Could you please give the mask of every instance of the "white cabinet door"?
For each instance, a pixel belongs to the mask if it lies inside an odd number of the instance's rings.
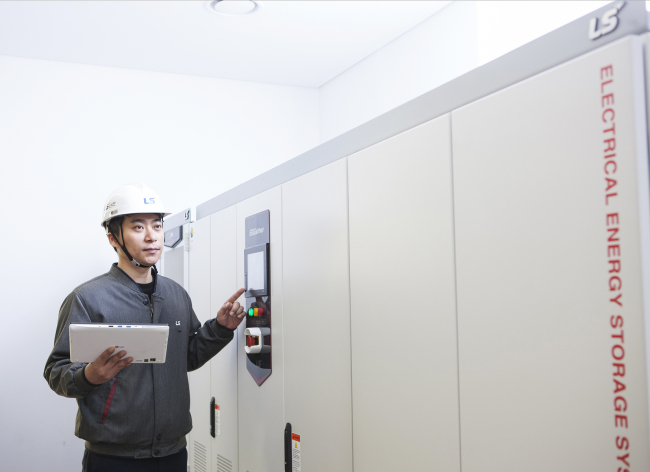
[[[211,401],[210,361],[207,364],[189,374],[191,402],[190,407],[193,424],[191,435],[191,443],[190,468],[192,472],[211,472],[210,399]],[[211,232],[210,218],[204,218],[193,223],[190,228],[191,238],[189,256],[189,293],[192,300],[193,308],[201,324],[205,323],[211,316],[210,279],[211,275],[210,268]]]
[[[283,249],[284,403],[286,421],[292,425],[292,432],[300,435],[300,470],[314,472],[352,472],[352,438],[349,280],[347,194],[347,159],[343,159],[282,185]]]
[[[349,199],[352,360],[354,472],[397,471],[460,471],[455,288],[450,125],[448,114],[355,154],[349,157]]]
[[[277,187],[237,204],[237,287],[244,287],[245,218],[266,210],[270,210],[270,253],[271,301],[272,373],[259,387],[247,370],[244,335],[245,321],[238,328],[238,400],[239,422],[239,467],[241,472],[273,472],[282,471],[284,467],[284,430],[285,426],[283,407],[283,329],[282,241],[281,188]]]
[[[236,337],[211,360],[211,391],[219,408],[215,417],[216,438],[212,439],[212,472],[238,472],[238,413],[237,390],[237,355],[238,341]],[[236,207],[234,206],[211,215],[211,297],[212,313],[216,314],[223,304],[237,289],[237,252],[236,229]]]
[[[644,298],[645,324],[646,364],[646,379],[648,394],[648,400],[650,405],[650,301],[650,283],[644,279],[644,287],[646,291]],[[650,33],[647,33],[642,36],[644,45],[645,59],[645,67],[646,101],[645,105],[646,121],[650,108]],[[647,232],[641,234],[641,241],[643,253],[643,267],[650,267],[650,227],[640,226],[640,229]],[[639,204],[639,209],[640,213],[650,214],[650,198],[644,198],[642,193],[640,193]],[[639,166],[639,179],[649,173],[643,171],[642,164],[647,161],[641,159]],[[650,136],[650,121],[646,122],[648,136]],[[637,107],[643,108],[641,104],[637,103]],[[644,277],[647,277],[646,272],[643,272]],[[642,184],[639,190],[643,189]],[[643,109],[639,112],[643,113]]]
[[[626,38],[452,112],[455,217],[456,227],[462,464],[464,472],[648,470],[648,434],[643,314],[647,307],[647,271],[648,183],[641,44],[638,38]]]

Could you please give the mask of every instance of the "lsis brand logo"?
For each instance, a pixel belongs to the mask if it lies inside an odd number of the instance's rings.
[[[144,203],[147,204],[155,204],[155,198],[153,197],[149,198],[144,198]]]
[[[114,207],[116,204],[116,202],[112,202],[108,204],[107,205],[105,209],[105,210],[109,210],[107,209]]]
[[[264,232],[264,228],[254,228],[256,229],[251,229],[249,232],[249,236],[253,236]]]
[[[599,26],[599,21],[598,17],[595,17],[590,20],[589,29],[589,39],[594,40],[599,38],[612,32],[617,28],[619,21],[617,15],[626,3],[624,2],[620,2],[612,8],[603,13]]]

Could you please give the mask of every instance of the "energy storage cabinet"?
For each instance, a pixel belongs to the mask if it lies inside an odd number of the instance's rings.
[[[215,399],[214,410],[214,439],[210,439],[212,446],[213,470],[228,472],[239,470],[238,453],[238,387],[237,383],[238,369],[238,333],[236,333],[233,340],[226,346],[210,361],[211,397]],[[210,215],[211,232],[210,271],[211,312],[216,314],[222,305],[239,287],[237,283],[237,258],[236,207],[230,207]]]
[[[648,248],[648,180],[642,45],[640,39],[631,36],[452,112],[455,210],[462,460],[464,470],[486,470],[486,459],[510,470],[563,470],[571,454],[579,457],[579,470],[616,470],[630,460],[616,459],[629,453],[639,470],[648,470],[648,428],[644,322],[649,266],[642,267]],[[618,449],[624,438],[630,442],[630,449]],[[491,434],[495,426],[501,431],[498,438]],[[503,445],[508,443],[509,453],[504,456]],[[498,109],[499,123],[491,119]],[[532,448],[531,444],[544,444],[545,448]]]
[[[650,316],[650,205],[647,114],[650,59],[650,37],[644,2],[613,3],[393,110],[197,207],[194,241],[190,247],[190,291],[195,305],[214,316],[226,297],[243,286],[246,317],[232,343],[211,361],[210,369],[191,378],[193,418],[196,412],[190,467],[195,472],[258,472],[497,471],[650,470],[648,383]]]
[[[213,395],[211,391],[211,370],[208,364],[189,373],[189,382],[191,393],[190,411],[192,418],[193,428],[190,435],[191,441],[191,453],[189,457],[190,466],[195,472],[209,471],[213,463],[212,446],[212,417],[214,410]],[[192,307],[200,323],[204,324],[207,320],[216,316],[216,312],[212,313],[211,272],[211,229],[210,218],[204,218],[196,221],[190,225],[189,252],[189,293],[192,300]]]

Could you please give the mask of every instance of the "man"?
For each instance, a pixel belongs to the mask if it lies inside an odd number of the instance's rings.
[[[74,289],[61,306],[53,349],[47,361],[44,376],[53,390],[59,395],[78,399],[75,435],[87,441],[82,463],[84,472],[120,471],[154,471],[185,472],[187,465],[186,436],[192,426],[189,410],[190,399],[187,372],[199,368],[222,349],[233,337],[233,331],[244,318],[243,307],[236,301],[245,290],[239,290],[221,307],[216,317],[201,326],[192,308],[190,297],[182,287],[170,279],[158,275],[155,265],[162,253],[164,238],[161,218],[168,216],[155,192],[141,184],[129,184],[116,189],[106,202],[102,224],[106,230],[109,242],[118,254],[118,262],[112,265],[108,273],[95,278]],[[164,364],[131,364],[132,360],[123,350],[115,353],[112,346],[95,361],[88,364],[71,363],[69,349],[69,324],[79,322],[145,324],[157,323],[170,325],[166,360]]]

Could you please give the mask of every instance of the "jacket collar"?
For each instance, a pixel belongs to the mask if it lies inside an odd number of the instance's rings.
[[[117,263],[113,263],[109,271],[109,275],[110,275],[117,279],[122,284],[130,289],[139,293],[144,293],[139,285],[127,274],[121,269],[117,265]],[[158,297],[159,296],[157,292],[158,284],[157,274],[154,271],[153,275],[154,283],[154,296]]]

